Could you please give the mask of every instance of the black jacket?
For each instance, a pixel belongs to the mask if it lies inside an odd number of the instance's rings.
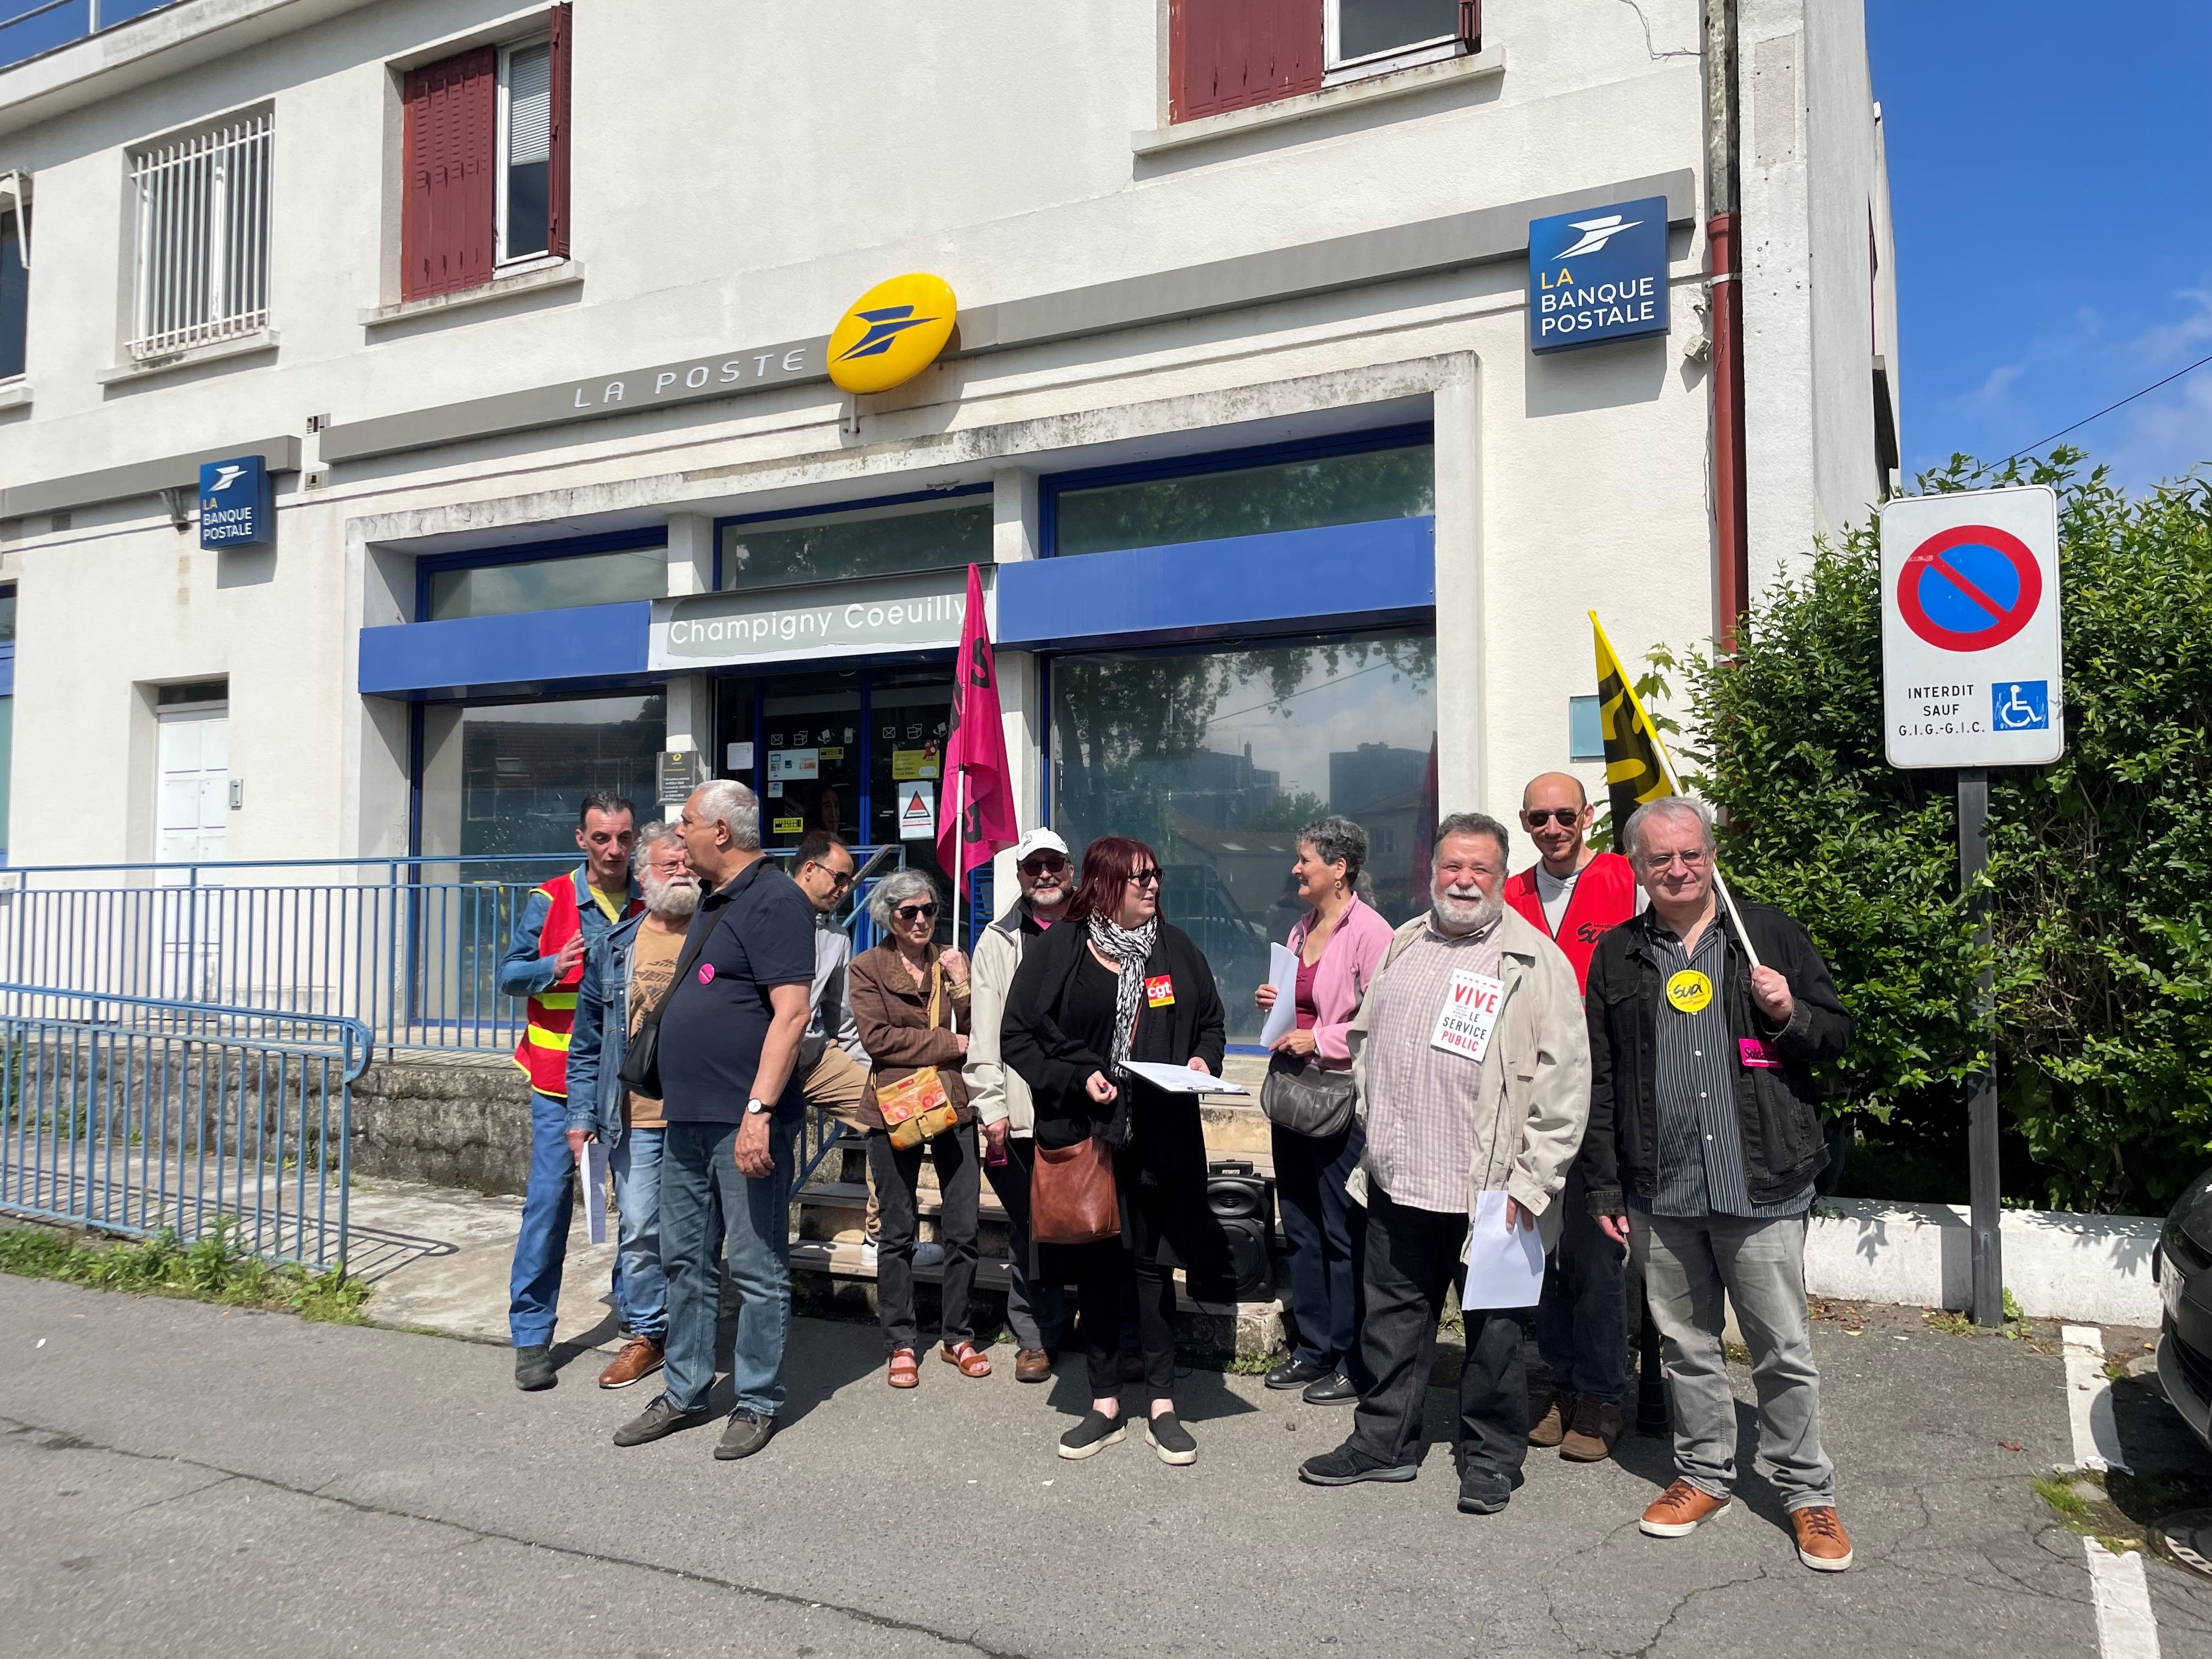
[[[1064,1147],[1103,1133],[1119,1144],[1126,1140],[1133,1096],[1186,1103],[1193,1122],[1197,1121],[1196,1097],[1165,1097],[1140,1082],[1123,1088],[1115,1103],[1102,1106],[1091,1101],[1083,1085],[1091,1073],[1106,1071],[1109,1060],[1063,1033],[1056,1021],[1087,945],[1088,929],[1082,922],[1069,921],[1025,941],[1022,960],[1008,990],[1000,1030],[1001,1060],[1030,1085],[1034,1101],[1037,1143],[1045,1147]],[[1170,976],[1175,1000],[1164,1008],[1139,1005],[1130,1058],[1182,1066],[1198,1056],[1218,1076],[1225,1048],[1225,1016],[1209,964],[1188,934],[1163,921],[1145,970],[1147,978]]]
[[[1751,999],[1748,961],[1724,905],[1713,925],[1727,928],[1730,945],[1723,997],[1732,1039],[1765,1039],[1782,1063],[1778,1067],[1737,1066],[1734,1096],[1748,1194],[1754,1204],[1774,1204],[1795,1196],[1826,1167],[1827,1155],[1810,1067],[1842,1055],[1850,1042],[1853,1025],[1835,990],[1826,963],[1803,928],[1778,909],[1743,903],[1742,921],[1762,963],[1784,974],[1796,1003],[1790,1022],[1778,1029]],[[1660,925],[1649,910],[1604,933],[1594,952],[1584,999],[1591,1053],[1591,1109],[1581,1160],[1591,1214],[1621,1214],[1624,1187],[1648,1199],[1657,1188],[1657,1114],[1654,1090],[1656,1024],[1664,991],[1651,941]]]

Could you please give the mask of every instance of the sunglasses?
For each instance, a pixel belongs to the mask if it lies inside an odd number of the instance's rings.
[[[1046,853],[1033,855],[1021,863],[1019,868],[1033,876],[1043,873],[1064,873],[1069,867],[1069,860],[1064,856],[1057,854]]]
[[[1162,879],[1162,872],[1158,867],[1150,867],[1133,872],[1127,879],[1131,885],[1144,886],[1158,884]]]
[[[834,889],[842,890],[851,887],[855,878],[855,872],[848,872],[841,873],[809,860],[812,867],[822,870],[830,881]]]
[[[1522,815],[1525,825],[1532,830],[1541,828],[1548,822],[1555,822],[1560,828],[1573,828],[1578,824],[1585,808],[1524,810]]]
[[[933,902],[897,906],[893,913],[900,921],[909,923],[919,918],[934,918],[938,912],[938,905]]]

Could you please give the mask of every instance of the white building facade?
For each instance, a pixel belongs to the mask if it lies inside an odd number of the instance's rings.
[[[183,0],[22,57],[0,28],[0,570],[14,616],[6,857],[12,865],[556,851],[587,788],[656,798],[660,775],[738,775],[759,788],[773,845],[819,827],[877,845],[933,781],[968,566],[986,573],[1022,822],[1146,838],[1170,867],[1170,912],[1206,921],[1218,954],[1282,932],[1289,833],[1326,810],[1366,823],[1384,908],[1405,915],[1434,815],[1476,806],[1509,816],[1529,775],[1570,766],[1596,786],[1591,609],[1626,658],[1713,640],[1727,594],[1758,589],[1882,498],[1896,461],[1895,349],[1887,184],[1856,3],[1739,0],[1712,17],[1694,0],[1071,0],[1051,7],[967,0],[857,21],[843,9],[584,0],[520,9],[470,0]],[[1659,203],[1663,332],[1533,350],[1530,224]],[[872,284],[917,270],[950,283],[958,324],[943,354],[903,386],[854,396],[826,379],[825,337]],[[273,482],[266,541],[203,547],[202,465],[259,461]],[[1741,514],[1717,483],[1716,349],[1738,353]],[[1736,215],[1741,328],[1715,339],[1710,220]]]

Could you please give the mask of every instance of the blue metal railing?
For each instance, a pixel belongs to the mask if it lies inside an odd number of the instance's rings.
[[[187,1243],[221,1230],[236,1248],[276,1261],[343,1269],[348,1238],[351,1088],[369,1061],[370,1034],[355,1018],[0,982],[0,1212],[141,1237],[166,1231]]]

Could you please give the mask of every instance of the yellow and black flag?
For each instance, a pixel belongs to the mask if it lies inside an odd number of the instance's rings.
[[[1595,611],[1591,612],[1612,831],[1616,848],[1629,816],[1643,803],[1678,793],[1657,732],[1636,696],[1633,684],[1610,644]]]

